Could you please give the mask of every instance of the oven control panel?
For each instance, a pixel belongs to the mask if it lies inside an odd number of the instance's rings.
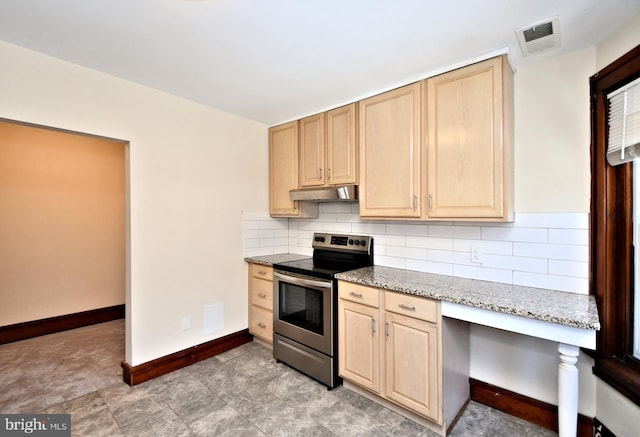
[[[314,233],[313,241],[312,245],[314,249],[322,249],[346,251],[351,251],[367,253],[369,252],[372,244],[372,237],[367,236],[340,234]]]

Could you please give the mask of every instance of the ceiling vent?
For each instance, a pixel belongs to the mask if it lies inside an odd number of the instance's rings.
[[[558,17],[531,25],[516,31],[517,37],[524,57],[560,47],[560,30]]]

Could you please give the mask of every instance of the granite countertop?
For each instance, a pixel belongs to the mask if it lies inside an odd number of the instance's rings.
[[[268,266],[272,266],[273,264],[304,259],[312,257],[308,255],[304,255],[289,253],[279,253],[281,254],[266,255],[260,256],[246,257],[244,260],[248,262]]]
[[[434,299],[548,322],[590,330],[600,330],[600,325],[594,296],[528,287],[419,272],[379,266],[373,266],[337,274],[338,279],[365,285]]]

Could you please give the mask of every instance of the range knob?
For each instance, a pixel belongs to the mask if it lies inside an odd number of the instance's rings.
[[[325,237],[321,236],[315,236],[314,239],[315,242],[323,242],[325,241]]]
[[[360,245],[360,240],[355,240],[354,243],[357,247],[358,246]]]
[[[353,245],[354,244],[354,240],[353,239],[349,239],[348,242],[349,245]]]
[[[366,241],[365,240],[361,240],[360,243],[363,247],[364,246],[366,245]]]

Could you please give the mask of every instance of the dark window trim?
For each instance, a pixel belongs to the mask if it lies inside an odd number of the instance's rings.
[[[596,297],[602,327],[597,336],[597,348],[594,357],[594,374],[640,407],[640,368],[638,361],[633,356],[633,237],[633,208],[632,195],[633,168],[630,163],[614,167],[607,165],[606,158],[608,109],[606,94],[640,77],[640,45],[632,50],[590,78],[591,100],[591,153],[590,272],[590,290]]]

